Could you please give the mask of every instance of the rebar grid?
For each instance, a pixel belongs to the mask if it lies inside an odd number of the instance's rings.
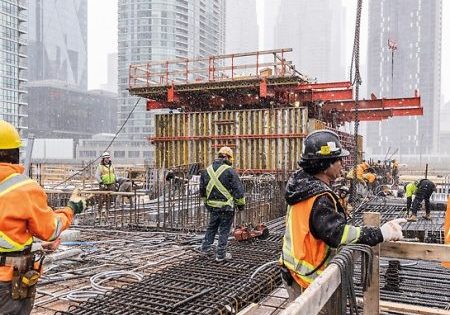
[[[250,279],[255,270],[266,262],[277,260],[281,246],[281,235],[274,235],[265,240],[260,240],[252,242],[231,242],[229,250],[234,257],[231,261],[219,262],[204,256],[196,256],[153,273],[140,282],[125,285],[102,296],[90,299],[77,306],[71,306],[68,311],[57,314],[211,314],[229,314],[236,313],[250,303],[258,301],[279,286],[281,281],[278,269],[275,264],[260,271]]]

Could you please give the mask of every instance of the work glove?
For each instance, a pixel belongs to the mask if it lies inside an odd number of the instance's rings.
[[[237,209],[240,213],[241,212],[245,209],[245,205],[237,205]]]
[[[102,184],[104,183],[99,183],[99,189],[101,190],[105,190],[106,189],[106,185]]]
[[[399,223],[406,223],[407,221],[406,219],[402,218],[398,219],[396,219],[389,221],[381,226],[381,231],[383,236],[383,240],[384,242],[393,241],[397,241],[403,239],[402,228]]]
[[[74,214],[78,214],[82,212],[86,207],[86,198],[81,196],[80,191],[78,188],[74,190],[70,198],[67,206],[73,210]]]

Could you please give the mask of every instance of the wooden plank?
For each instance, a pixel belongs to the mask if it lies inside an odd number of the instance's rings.
[[[450,315],[450,310],[442,310],[434,308],[420,306],[416,305],[412,305],[400,303],[384,301],[380,301],[381,311],[396,312],[403,314],[414,315]]]
[[[382,312],[393,312],[401,314],[412,315],[450,315],[450,310],[445,310],[428,307],[421,306],[401,303],[396,302],[384,301],[380,301],[380,308]],[[363,305],[363,298],[357,298],[357,304],[361,306]]]
[[[303,293],[282,312],[279,314],[284,315],[306,315],[304,314],[313,315],[317,315],[328,301],[342,281],[339,268],[334,264],[330,264],[324,271]]]
[[[441,244],[418,243],[398,242],[387,242],[381,244],[381,256],[386,257],[409,259],[431,260],[434,261],[450,261],[450,246]]]
[[[379,267],[380,245],[373,246],[373,262],[372,269],[373,267],[371,282],[369,287],[365,293],[364,291],[364,296],[363,315],[378,315],[380,307],[379,304],[380,296],[379,281],[380,283],[379,274]],[[364,224],[366,225],[379,227],[380,223],[380,213],[370,212],[364,212],[363,215]]]

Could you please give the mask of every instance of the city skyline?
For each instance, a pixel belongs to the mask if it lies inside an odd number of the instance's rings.
[[[99,89],[103,85],[107,83],[107,56],[111,53],[117,52],[117,0],[88,0],[88,49],[89,89]],[[441,91],[443,95],[443,104],[447,103],[450,99],[450,71],[444,69],[450,69],[450,1],[443,1],[442,22],[442,86]],[[354,20],[356,3],[345,0],[342,2],[346,10],[346,27],[345,31],[346,49],[343,62],[344,67],[349,63],[353,36]],[[367,10],[368,4],[366,1],[363,8],[361,43],[362,54],[361,56],[362,76],[367,75],[366,62],[367,57],[364,53],[368,34],[363,32],[367,27]],[[263,7],[267,0],[263,1],[258,1],[258,21],[263,20],[260,16],[263,12]],[[263,26],[259,24],[260,30],[259,42],[260,48],[266,48],[261,46],[264,40],[264,36],[261,30]],[[343,75],[344,80],[348,78],[347,70]],[[102,23],[96,23],[100,15],[102,18]]]

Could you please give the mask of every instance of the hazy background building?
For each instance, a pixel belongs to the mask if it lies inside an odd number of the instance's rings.
[[[248,0],[244,1],[240,0],[226,0],[226,12],[225,53],[229,53],[246,52],[259,51],[259,28],[257,20],[257,7],[256,0]]]
[[[118,123],[122,126],[138,99],[130,96],[128,92],[129,65],[151,61],[159,61],[178,58],[187,58],[224,54],[225,36],[225,0],[170,0],[162,1],[150,0],[137,2],[133,0],[118,0],[118,66],[119,102]],[[141,143],[141,152],[148,151],[149,144],[147,137],[154,133],[154,124],[153,113],[146,111],[145,100],[141,100],[126,125],[124,133],[129,139]]]
[[[368,83],[368,90],[375,93],[379,97],[391,97],[414,96],[414,90],[419,90],[424,111],[424,116],[398,117],[379,122],[372,122],[367,124],[367,153],[384,156],[388,151],[393,152],[398,148],[398,156],[405,158],[409,155],[420,156],[437,152],[439,135],[440,86],[441,50],[441,22],[442,4],[441,0],[431,1],[409,0],[374,0],[369,2]],[[397,47],[394,53],[394,67],[392,80],[392,55],[388,45],[388,40],[396,43]]]
[[[118,87],[118,54],[116,53],[110,53],[109,55],[108,53],[107,64],[107,82],[100,87],[104,90],[106,90],[115,93],[117,93]]]
[[[274,34],[274,47],[279,48],[293,48],[293,52],[289,54],[288,59],[292,60],[298,71],[321,82],[334,81],[343,81],[346,77],[344,64],[345,42],[345,35],[343,31],[345,28],[345,9],[342,5],[341,1],[331,0],[319,0],[315,1],[303,0],[282,0],[283,4],[279,8],[279,12],[276,20]],[[271,10],[272,5],[264,10]],[[267,33],[266,24],[264,27]],[[277,7],[275,3],[272,7]]]
[[[117,94],[101,90],[95,90],[86,92],[73,85],[69,85],[57,80],[48,80],[44,81],[36,81],[28,83],[28,90],[30,103],[29,110],[30,119],[29,132],[34,134],[36,138],[70,138],[76,141],[82,138],[88,138],[97,133],[115,133],[117,121]]]
[[[28,125],[27,118],[27,106],[24,85],[26,81],[26,69],[27,57],[26,53],[27,15],[27,1],[21,0],[12,2],[4,0],[0,0],[0,39],[1,43],[0,58],[0,118],[9,122],[18,128],[22,135],[26,130]]]
[[[77,86],[83,90],[87,90],[87,79],[88,75],[87,64],[87,0],[68,0],[60,1],[34,0],[29,2],[29,20],[28,37],[29,73],[28,78],[30,81],[39,80],[60,80],[69,84]]]
[[[269,50],[281,48],[288,48],[286,47],[277,47],[275,41],[275,30],[278,16],[281,5],[281,0],[265,0],[263,3],[263,19],[262,17],[263,24],[261,27],[263,34],[262,38],[264,42],[260,44],[263,50]]]

